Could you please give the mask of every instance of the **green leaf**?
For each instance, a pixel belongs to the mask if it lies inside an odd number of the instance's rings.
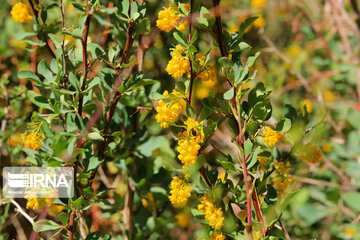
[[[180,34],[182,34],[176,31],[173,33],[174,38],[181,44],[185,46],[187,45],[187,44]]]
[[[95,169],[102,163],[97,156],[91,156],[89,159],[87,169],[86,167],[86,172],[89,172]]]
[[[297,212],[300,217],[301,218],[306,222],[308,226],[309,226],[317,222],[328,215],[327,208],[321,205],[317,206],[312,205],[308,204],[305,204],[297,209]]]
[[[36,106],[45,108],[51,110],[53,110],[52,109],[47,99],[39,94],[38,94],[31,90],[30,89],[27,93],[27,97],[29,98],[31,102],[35,104]]]
[[[142,79],[138,81],[133,85],[129,88],[128,87],[127,91],[130,91],[134,89],[139,87],[153,84],[159,81],[152,79]]]
[[[255,165],[257,161],[257,157],[258,153],[261,148],[259,145],[255,150],[253,154],[250,159],[249,164],[248,162],[247,168],[250,169]]]
[[[43,219],[41,220],[39,220],[34,223],[33,228],[35,232],[41,232],[55,230],[60,228],[63,226],[61,226],[55,222],[51,220]]]
[[[290,130],[291,128],[291,120],[287,118],[282,119],[279,123],[278,121],[278,123],[275,130],[281,132],[286,132]]]
[[[246,65],[247,68],[250,68],[252,65],[253,67],[253,65],[258,57],[259,57],[260,53],[261,52],[258,52],[253,56],[248,57]]]
[[[205,215],[205,213],[201,212],[197,209],[192,208],[191,211],[192,215],[195,217],[201,217]]]
[[[21,33],[16,33],[12,36],[16,39],[20,41],[24,39],[24,38],[36,36],[36,33],[34,32],[19,32]]]
[[[70,84],[78,90],[79,88],[80,90],[80,82],[76,76],[71,72],[70,73],[68,78],[70,83]]]
[[[228,68],[234,65],[233,64],[233,63],[231,59],[227,57],[220,57],[218,61],[221,66],[227,69]]]
[[[97,240],[101,238],[101,232],[99,231],[95,231],[97,232],[93,232],[88,235],[85,240]]]
[[[239,29],[237,38],[241,38],[244,34],[246,30],[258,17],[250,17],[246,19],[241,23],[241,24]]]
[[[206,7],[202,6],[200,10],[200,12],[198,22],[203,25],[207,27],[209,27],[210,23],[208,19],[209,16],[210,18],[210,13],[208,9]]]
[[[194,31],[190,41],[190,45],[193,45],[198,38],[198,31]]]
[[[226,100],[229,100],[233,98],[234,94],[234,88],[232,88],[230,89],[223,94],[223,98]]]
[[[349,207],[354,210],[358,212],[360,212],[360,206],[359,202],[360,198],[360,193],[356,192],[346,192],[343,196],[344,203]]]
[[[253,144],[250,139],[246,140],[244,143],[244,148],[246,158],[252,151],[253,149]]]
[[[92,132],[88,134],[87,137],[88,139],[93,140],[102,140],[100,141],[104,140],[104,139],[99,132]]]
[[[36,74],[30,71],[26,70],[27,71],[22,71],[17,74],[18,78],[20,79],[24,79],[37,82],[37,83],[41,83],[42,85],[42,83],[39,78]]]

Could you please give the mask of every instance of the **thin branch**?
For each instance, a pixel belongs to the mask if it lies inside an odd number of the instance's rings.
[[[49,51],[53,58],[57,58],[56,57],[54,50],[51,48],[47,37],[42,28],[40,31],[40,35],[41,35],[45,43],[45,45],[48,50]],[[35,17],[35,19],[38,25],[40,25],[39,18],[39,13],[36,9],[34,5],[33,0],[28,0]]]
[[[14,199],[11,199],[11,203],[15,205],[16,207],[17,212],[18,212],[26,218],[31,224],[32,225],[34,225],[34,221],[21,207]]]
[[[195,78],[195,74],[193,68],[193,63],[189,57],[190,65],[190,80],[189,95],[187,99],[190,105],[191,103],[192,91]],[[194,0],[191,0],[190,3],[190,9],[188,25],[189,30],[188,37],[188,43],[190,46],[192,35],[192,30],[193,12],[193,8]]]

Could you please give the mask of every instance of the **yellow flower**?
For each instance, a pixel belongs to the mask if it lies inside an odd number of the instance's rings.
[[[261,28],[265,26],[266,25],[266,21],[265,20],[262,16],[258,16],[259,18],[254,21],[254,26],[257,28]]]
[[[51,204],[49,208],[49,215],[54,216],[58,215],[59,213],[63,211],[64,207],[61,205]]]
[[[265,127],[265,132],[263,134],[263,139],[264,143],[271,147],[275,146],[275,145],[278,141],[283,139],[283,135],[282,134],[271,129],[270,127],[266,126]]]
[[[330,152],[332,150],[332,146],[331,145],[327,143],[328,144],[324,144],[322,147],[322,150],[326,153]]]
[[[187,21],[182,21],[184,22],[180,22],[178,28],[181,32],[182,31],[186,30],[186,25],[187,27],[188,23]]]
[[[217,75],[216,70],[213,64],[208,64],[206,67],[198,76],[201,80],[204,86],[210,87],[214,87],[217,83]]]
[[[251,2],[251,6],[254,8],[261,8],[266,4],[266,0],[252,0]]]
[[[301,102],[301,109],[305,104],[307,111],[307,112],[311,113],[312,111],[312,105],[313,107],[312,102],[310,99],[303,99]]]
[[[48,213],[50,214],[48,215],[55,216],[57,215],[65,208],[61,205],[53,204],[54,198],[39,198],[34,194],[28,194],[23,198],[27,199],[26,209],[27,207],[27,209],[31,208],[35,210],[44,209],[42,208],[49,207]]]
[[[176,207],[180,207],[185,205],[188,199],[191,195],[190,184],[185,182],[185,181],[177,177],[174,177],[171,183],[170,187],[171,189],[169,199],[172,204]]]
[[[12,135],[7,139],[6,143],[8,143],[6,144],[12,147],[16,147],[15,146],[23,144],[24,140],[24,135],[23,135],[19,133],[16,133]]]
[[[301,47],[297,44],[294,44],[292,45],[288,48],[287,53],[288,57],[293,58],[295,58],[299,55],[301,51]]]
[[[25,137],[24,138],[24,147],[34,149],[32,150],[37,150],[41,148],[42,144],[43,137],[42,133],[31,132]]]
[[[188,226],[191,220],[191,217],[189,213],[188,213],[182,212],[184,213],[180,213],[175,216],[177,220],[177,224],[181,227],[184,228]]]
[[[328,90],[324,90],[326,91],[323,91],[323,96],[325,101],[329,102],[333,102],[335,100],[335,96],[334,93]]]
[[[188,118],[184,123],[187,127],[186,131],[182,132],[179,133],[179,138],[181,139],[178,143],[177,152],[178,150],[179,154],[178,157],[182,164],[184,164],[183,168],[186,169],[191,165],[195,164],[197,157],[198,151],[199,151],[201,147],[199,143],[201,143],[202,142],[204,138],[204,134],[202,125],[196,121],[190,118]]]
[[[198,210],[201,212],[205,213],[205,218],[209,223],[210,226],[214,228],[219,229],[222,227],[224,219],[222,210],[220,209],[222,208],[216,208],[216,207],[212,202],[210,198],[206,195],[200,199],[201,203],[198,206]]]
[[[180,104],[181,96],[176,90],[173,90],[171,98],[169,95],[168,91],[163,91],[165,92],[163,94],[164,98],[159,100],[158,102],[158,106],[156,109],[157,113],[158,113],[155,118],[156,118],[157,122],[159,122],[161,127],[164,128],[168,128],[169,126],[168,122],[175,122],[175,121],[179,114],[182,108],[182,105]]]
[[[288,161],[285,165],[284,162],[279,162],[275,161],[275,176],[272,180],[274,184],[276,189],[280,192],[279,199],[292,181],[290,174],[290,170],[289,167],[290,165]]]
[[[143,207],[144,207],[150,210],[151,211],[155,211],[156,207],[156,204],[154,200],[153,194],[151,192],[147,192],[144,197],[144,198],[141,199]]]
[[[196,92],[196,97],[201,100],[202,99],[203,99],[209,96],[210,89],[202,86],[201,86],[197,88],[195,94]]]
[[[218,175],[217,179],[220,179],[222,183],[223,183],[227,182],[225,180],[225,172],[220,172],[222,173],[218,173]]]
[[[225,236],[219,231],[215,231],[208,240],[225,240]]]
[[[181,16],[177,14],[173,8],[169,7],[170,8],[166,8],[158,13],[158,19],[156,22],[157,27],[159,27],[161,31],[169,32],[176,26],[178,25],[178,21],[180,17]]]
[[[26,23],[32,20],[34,15],[30,6],[25,4],[21,2],[17,2],[13,7],[11,11],[11,14],[14,20],[19,23]]]
[[[346,228],[345,231],[346,234],[349,235],[354,235],[357,231],[357,229],[353,228]]]
[[[307,144],[299,146],[296,152],[300,160],[314,164],[319,163],[322,161],[322,155],[321,150],[317,147],[310,143],[307,143]]]
[[[186,73],[190,71],[190,63],[189,59],[187,55],[183,56],[184,49],[181,45],[177,45],[173,50],[172,53],[172,57],[167,66],[165,70],[174,78],[179,78],[183,76]]]

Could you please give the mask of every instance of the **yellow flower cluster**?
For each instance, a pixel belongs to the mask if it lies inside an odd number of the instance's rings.
[[[217,231],[213,232],[213,233],[208,240],[225,240],[225,237],[220,231]]]
[[[209,223],[210,226],[214,228],[219,229],[222,227],[224,219],[222,210],[220,209],[222,208],[216,208],[216,207],[212,202],[210,198],[210,197],[205,195],[200,199],[201,203],[198,206],[198,210],[201,212],[205,213],[205,218]]]
[[[26,137],[24,134],[24,147],[30,148],[34,150],[36,150],[40,149],[42,145],[42,141],[44,137],[43,137],[42,133],[30,132]]]
[[[185,131],[179,133],[179,138],[181,139],[178,143],[177,151],[179,152],[179,156],[178,157],[182,164],[184,164],[183,168],[186,169],[191,165],[195,164],[197,157],[198,152],[201,148],[200,143],[203,141],[204,137],[203,128],[200,123],[190,118],[189,118],[184,122],[186,126],[187,127]]]
[[[322,155],[321,150],[317,147],[310,143],[298,147],[300,148],[296,150],[296,151],[300,160],[314,164],[319,163],[322,161]]]
[[[172,204],[176,207],[179,207],[184,206],[188,199],[191,195],[190,184],[185,182],[185,181],[177,177],[174,177],[171,183],[170,187],[171,189],[169,199]]]
[[[151,192],[147,192],[144,197],[144,198],[141,199],[141,200],[143,207],[149,209],[151,211],[155,211],[156,207],[156,204],[154,200],[153,194]]]
[[[165,70],[174,78],[179,78],[183,76],[186,73],[190,71],[190,62],[187,54],[183,55],[185,49],[180,45],[177,45],[172,51],[172,57],[167,66]]]
[[[185,101],[182,98],[181,94],[175,90],[174,89],[170,96],[167,90],[163,94],[164,98],[159,100],[158,102],[158,106],[156,109],[157,113],[158,113],[156,117],[155,117],[158,123],[159,122],[162,128],[168,128],[169,126],[168,122],[175,122],[175,121],[179,114],[182,108],[181,103],[181,101]]]
[[[48,213],[52,216],[58,215],[64,208],[63,206],[59,205],[53,204],[54,198],[37,198],[37,196],[33,194],[29,194],[24,197],[27,201],[26,207],[27,209],[31,208],[35,210],[42,209],[45,207],[49,207]]]
[[[189,22],[180,20],[181,16],[182,16],[178,9],[173,5],[172,4],[167,8],[166,8],[158,13],[158,19],[156,22],[157,27],[161,30],[167,32],[169,32],[176,27],[181,31],[187,30],[186,29],[186,27],[188,23]],[[189,12],[190,8],[190,4],[184,4],[183,6],[186,14]]]
[[[177,224],[181,227],[184,228],[188,226],[191,220],[191,217],[189,213],[183,212],[181,213],[180,213],[175,216],[177,220]]]
[[[14,133],[16,134],[11,135],[7,140],[6,142],[8,146],[14,147],[18,145],[22,145],[24,141],[24,135],[19,133]]]
[[[202,99],[208,97],[210,91],[214,89],[218,82],[217,79],[217,74],[216,69],[213,64],[207,64],[207,66],[202,70],[198,73],[197,78],[201,79],[201,84],[197,87],[196,91],[196,95],[198,99]],[[205,64],[206,57],[201,54],[202,53],[197,53],[196,55],[196,59],[201,67]]]
[[[272,180],[275,185],[276,189],[281,193],[283,193],[287,188],[292,181],[291,177],[290,176],[290,171],[289,167],[290,165],[288,161],[285,165],[284,162],[279,162],[275,161],[275,176]]]
[[[251,2],[251,6],[254,8],[261,8],[266,4],[266,0],[252,0]]]
[[[269,147],[273,147],[278,141],[283,139],[283,135],[282,134],[271,129],[270,127],[266,126],[265,128],[265,132],[263,134],[263,139],[264,143],[268,145]]]
[[[19,23],[26,23],[32,20],[34,15],[30,6],[25,4],[21,2],[17,2],[13,7],[11,11],[11,14],[14,20]]]
[[[176,26],[178,25],[178,20],[180,19],[180,15],[177,14],[175,10],[171,7],[167,8],[166,8],[158,13],[158,19],[156,22],[157,27],[159,27],[161,31],[169,32]]]

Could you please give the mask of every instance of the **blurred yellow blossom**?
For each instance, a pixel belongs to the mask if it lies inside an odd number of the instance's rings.
[[[329,144],[327,143],[322,146],[322,150],[326,153],[330,152],[332,150],[332,146]]]
[[[25,136],[24,134],[24,147],[30,148],[34,150],[36,150],[40,149],[43,143],[42,142],[42,141],[44,138],[42,134],[42,133],[33,132],[33,131],[28,134]]]
[[[326,102],[333,102],[335,100],[335,96],[334,93],[328,90],[324,90],[326,91],[323,91],[323,97]]]
[[[320,148],[310,143],[306,143],[308,144],[301,145],[295,150],[300,160],[314,164],[319,163],[322,161],[322,154]]]
[[[225,236],[219,231],[214,231],[213,233],[208,240],[225,240]]]
[[[189,213],[183,212],[181,213],[180,213],[175,216],[177,220],[177,224],[181,227],[184,228],[188,226],[191,220],[191,215]]]
[[[19,23],[26,23],[32,20],[34,15],[30,6],[21,2],[17,2],[13,7],[11,11],[11,14],[14,20]]]
[[[261,8],[266,4],[266,0],[252,0],[251,2],[251,6],[254,8]]]
[[[265,20],[262,16],[258,16],[258,19],[255,20],[254,23],[253,23],[256,28],[261,28],[265,26],[266,25],[266,21]]]
[[[345,233],[348,235],[354,235],[357,231],[357,229],[349,227],[350,228],[346,228],[345,231]]]
[[[300,104],[301,106],[301,110],[305,104],[307,111],[307,112],[311,113],[312,111],[313,105],[311,100],[309,99],[303,99]]]
[[[19,133],[15,133],[9,137],[6,142],[7,145],[13,147],[20,145],[22,145],[24,143],[25,139],[24,140],[25,136],[23,134]]]
[[[141,200],[143,207],[149,209],[151,211],[155,211],[156,207],[156,204],[154,200],[153,194],[151,192],[147,192]]]

